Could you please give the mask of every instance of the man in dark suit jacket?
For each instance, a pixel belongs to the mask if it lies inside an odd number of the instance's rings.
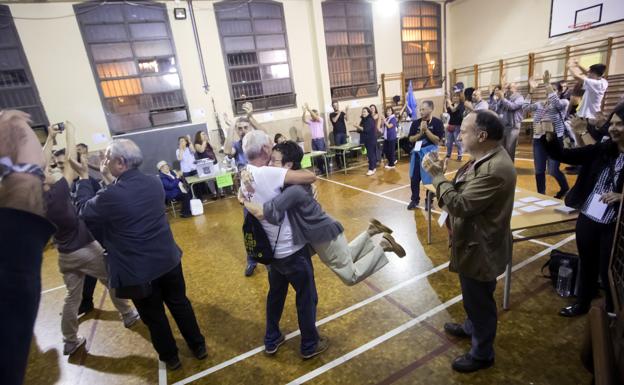
[[[145,175],[137,169],[142,162],[142,152],[135,143],[126,139],[114,140],[106,150],[103,176],[105,181],[114,182],[95,194],[89,179],[86,163],[78,164],[72,162],[79,172],[81,179],[78,183],[76,201],[84,220],[102,223],[104,227],[104,245],[108,253],[107,261],[111,288],[119,289],[118,294],[132,290],[131,297],[143,321],[149,328],[154,348],[170,370],[178,369],[181,365],[176,344],[163,307],[165,301],[188,345],[198,359],[207,357],[205,341],[199,329],[192,306],[185,293],[185,285],[181,262],[182,252],[175,242],[165,214],[163,189],[157,177]]]
[[[471,161],[459,169],[453,181],[447,180],[444,175],[444,168],[436,159],[436,153],[426,156],[423,162],[424,169],[432,175],[440,205],[449,215],[452,231],[452,244],[449,270],[458,273],[467,317],[463,324],[449,323],[444,325],[445,331],[453,336],[472,338],[472,348],[467,354],[457,357],[452,366],[454,370],[461,372],[471,372],[489,367],[494,363],[494,342],[497,324],[497,310],[494,295],[498,275],[503,273],[512,256],[512,236],[510,228],[516,181],[516,172],[511,158],[500,144],[504,131],[503,122],[492,112],[484,109],[471,113],[464,118],[460,132],[460,139],[465,149],[471,156]]]

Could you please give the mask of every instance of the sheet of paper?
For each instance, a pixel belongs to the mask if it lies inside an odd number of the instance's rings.
[[[602,219],[608,206],[608,205],[600,201],[601,194],[594,194],[587,210],[587,214],[593,217],[598,219]]]
[[[517,193],[522,191],[518,189],[515,189],[516,194]]]
[[[415,143],[414,147],[412,151],[415,152],[421,151],[420,150],[422,146],[422,141],[418,141],[416,142]]]
[[[104,143],[109,141],[109,137],[106,134],[102,133],[96,133],[92,135],[94,145],[95,144],[99,144]]]
[[[540,201],[540,199],[535,197],[527,197],[519,199],[520,202],[529,203]]]
[[[512,210],[512,217],[516,216],[521,215],[521,212],[514,210]]]
[[[438,223],[439,227],[443,227],[447,218],[448,218],[449,213],[443,210],[439,218],[438,219]]]
[[[555,211],[560,212],[566,214],[570,214],[576,212],[577,210],[573,208],[565,206],[560,206],[554,208]]]
[[[513,205],[513,208],[518,208],[522,207],[527,205],[526,204],[522,202],[515,201]]]
[[[529,206],[520,207],[522,208],[518,209],[527,213],[535,212],[541,210],[543,210],[543,207],[531,205],[527,205]]]
[[[553,200],[541,200],[543,201],[538,201],[533,204],[543,207],[546,207],[558,205],[561,203]]]

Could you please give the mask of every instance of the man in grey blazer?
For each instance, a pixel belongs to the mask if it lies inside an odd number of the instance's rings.
[[[480,110],[469,114],[463,121],[460,132],[460,137],[465,149],[471,156],[472,160],[460,168],[452,182],[444,177],[444,165],[434,154],[426,159],[422,166],[433,176],[433,183],[440,206],[449,214],[452,236],[452,244],[450,262],[450,270],[458,273],[462,290],[463,302],[467,317],[463,324],[448,323],[443,327],[447,333],[459,337],[472,338],[472,348],[467,354],[457,357],[452,364],[453,369],[460,372],[471,372],[490,367],[494,362],[494,342],[497,324],[497,309],[493,294],[496,287],[496,278],[504,271],[512,256],[512,237],[510,226],[516,183],[516,172],[510,156],[500,144],[505,128],[496,113],[487,110]]]

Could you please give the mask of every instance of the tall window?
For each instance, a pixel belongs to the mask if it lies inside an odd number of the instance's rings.
[[[252,102],[255,110],[266,110],[296,106],[296,96],[293,88],[288,46],[282,3],[271,1],[254,0],[253,2],[245,1],[222,1],[214,5],[221,40],[221,44],[232,95],[235,113],[243,113],[242,106],[245,102]]]
[[[357,1],[338,0],[336,1],[326,1],[322,3],[327,55],[332,99],[340,99],[371,96],[376,96],[378,89],[375,66],[375,54],[372,17],[372,7],[370,3]]]
[[[8,6],[0,5],[0,109],[15,109],[30,113],[33,127],[38,126],[48,126],[48,121],[40,100],[33,78]]]
[[[414,89],[437,88],[441,86],[442,79],[441,70],[440,16],[441,8],[439,4],[425,1],[409,1],[401,3],[401,28],[403,63],[403,70],[407,84],[412,79]]]
[[[117,134],[171,124],[189,121],[188,108],[182,88],[173,39],[171,33],[165,5],[151,2],[131,3],[115,3],[92,2],[85,4],[73,5],[89,56],[112,134]]]

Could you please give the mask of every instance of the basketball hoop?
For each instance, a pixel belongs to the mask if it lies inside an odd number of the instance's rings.
[[[586,30],[591,28],[591,26],[595,23],[591,22],[586,22],[588,23],[581,23],[569,25],[568,27],[570,30],[581,31]]]

